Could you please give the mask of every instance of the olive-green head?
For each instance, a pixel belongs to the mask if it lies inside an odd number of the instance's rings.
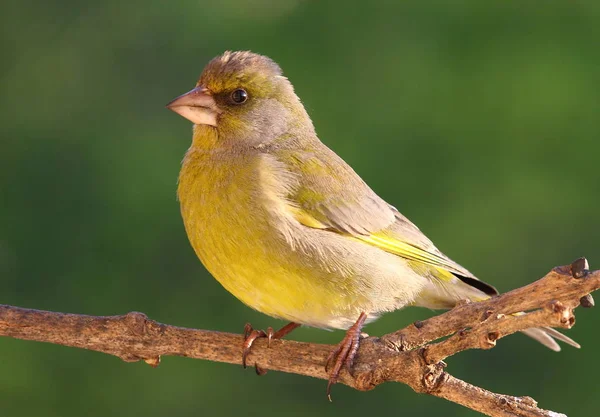
[[[205,67],[195,88],[169,103],[167,107],[196,124],[195,134],[207,134],[206,128],[216,132],[220,142],[234,142],[252,145],[269,142],[300,126],[308,125],[312,130],[312,124],[301,103],[287,78],[283,76],[280,67],[270,58],[247,51],[226,52],[222,55],[214,58]]]

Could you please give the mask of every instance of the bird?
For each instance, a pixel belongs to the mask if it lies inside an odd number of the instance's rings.
[[[347,330],[345,336],[329,357],[327,394],[330,398],[331,386],[336,383],[344,366],[351,370],[363,327],[384,313],[412,306],[448,310],[464,300],[481,301],[499,294],[497,290],[442,253],[416,225],[376,194],[346,162],[320,140],[308,113],[278,64],[266,56],[247,51],[227,51],[208,62],[194,88],[170,102],[166,107],[193,123],[192,142],[183,159],[178,181],[177,194],[184,225],[190,244],[209,273],[228,291],[248,306],[269,316],[290,322],[278,331],[253,329],[249,324],[245,326],[242,362],[244,367],[254,339],[261,337],[280,339],[301,325],[318,328]],[[561,350],[556,339],[579,348],[577,343],[553,328],[525,329],[526,334],[553,350]],[[255,364],[258,373],[265,373]]]

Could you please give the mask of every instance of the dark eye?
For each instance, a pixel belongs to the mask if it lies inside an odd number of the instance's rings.
[[[241,104],[247,101],[248,97],[248,93],[243,89],[236,89],[236,90],[232,92],[231,97],[232,101],[237,104]]]

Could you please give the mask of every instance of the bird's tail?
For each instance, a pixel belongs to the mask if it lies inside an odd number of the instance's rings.
[[[437,269],[438,273],[426,288],[422,292],[419,297],[415,302],[415,305],[435,309],[443,309],[452,308],[458,301],[468,299],[476,302],[486,300],[493,296],[498,294],[497,290],[484,282],[474,278],[461,276],[457,274],[444,270]],[[578,343],[553,328],[547,327],[525,329],[521,332],[554,351],[560,351],[561,347],[557,342],[557,340],[577,348],[581,348]],[[522,315],[527,313],[520,312],[513,315]]]
[[[521,332],[530,337],[552,350],[557,352],[561,350],[560,346],[556,340],[561,341],[576,348],[582,347],[576,342],[570,338],[556,330],[552,328],[548,327],[542,327],[538,328],[532,328],[524,330]],[[524,313],[516,313],[519,314],[526,314]]]

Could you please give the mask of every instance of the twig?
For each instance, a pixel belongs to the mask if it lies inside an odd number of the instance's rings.
[[[416,391],[443,398],[493,417],[558,417],[560,414],[538,408],[536,402],[528,397],[515,397],[493,393],[455,378],[446,372],[444,359],[467,349],[489,349],[502,337],[532,327],[556,327],[569,328],[574,325],[573,309],[581,303],[587,306],[593,305],[593,299],[588,294],[600,288],[600,271],[588,272],[587,263],[583,258],[570,265],[555,268],[544,277],[534,283],[482,302],[462,304],[445,313],[379,338],[369,337],[362,340],[352,375],[344,370],[339,381],[358,390],[369,390],[384,382],[393,381],[407,384]],[[0,305],[0,336],[51,343],[93,350],[113,355],[127,361],[143,360],[153,366],[158,366],[161,356],[182,356],[241,365],[242,336],[233,334],[183,328],[159,323],[149,319],[143,313],[133,312],[120,316],[100,317],[43,311]],[[258,364],[260,368],[328,379],[324,365],[333,346],[274,339],[269,349],[264,339],[257,339],[247,362]],[[437,343],[431,343],[450,334],[450,337]],[[527,315],[512,315],[521,311],[529,311]]]

